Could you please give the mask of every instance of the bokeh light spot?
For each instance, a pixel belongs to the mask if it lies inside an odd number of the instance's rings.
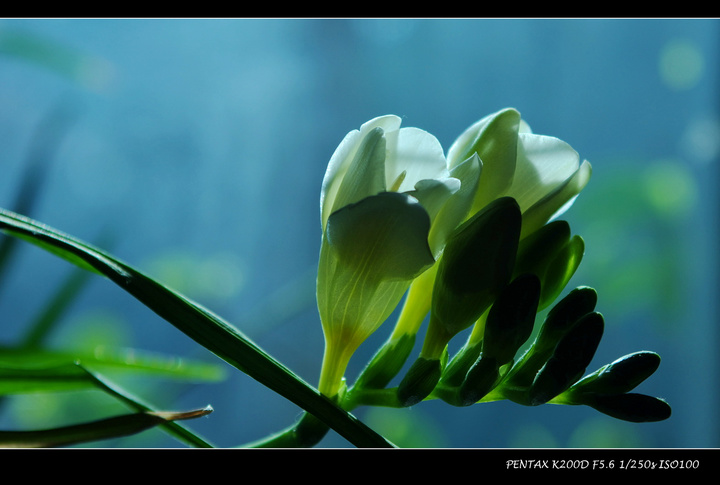
[[[685,90],[694,87],[702,77],[704,69],[704,57],[696,45],[691,42],[683,40],[671,40],[661,50],[659,66],[660,75],[663,83],[671,89],[676,90]]]
[[[654,162],[646,171],[644,178],[644,190],[650,204],[662,215],[673,216],[685,214],[694,207],[697,197],[697,189],[695,181],[689,169],[680,162],[667,160]]]

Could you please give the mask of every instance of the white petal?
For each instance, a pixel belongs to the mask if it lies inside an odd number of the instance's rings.
[[[477,212],[493,200],[503,195],[511,186],[516,163],[516,154],[518,143],[518,129],[521,120],[520,113],[516,110],[509,108],[500,111],[484,118],[465,131],[453,145],[448,153],[448,164],[451,169],[463,162],[474,153],[478,155],[483,165],[483,174],[473,201],[472,212]]]
[[[506,194],[515,198],[519,204],[523,212],[553,191],[568,180],[577,171],[580,164],[578,153],[569,145],[561,140],[553,137],[523,133],[519,133],[518,138],[517,164],[511,187]]]
[[[363,135],[367,133],[371,130],[377,127],[382,128],[385,133],[396,131],[401,127],[401,118],[395,115],[385,115],[383,116],[377,117],[366,122],[361,126],[360,131]]]
[[[437,138],[426,131],[413,127],[399,129],[396,145],[392,148],[391,144],[393,140],[388,137],[388,156],[386,160],[386,185],[390,187],[403,171],[406,172],[404,179],[398,189],[399,193],[412,190],[417,182],[426,179],[437,179],[447,177],[447,171],[443,148]]]
[[[353,159],[362,140],[373,129],[380,126],[386,134],[396,132],[401,124],[401,118],[395,115],[385,115],[370,120],[363,124],[359,130],[353,130],[346,135],[334,152],[328,164],[322,184],[320,204],[321,208],[321,218],[324,229],[334,203],[339,188],[343,178],[350,164]]]
[[[335,199],[338,189],[362,138],[359,130],[353,130],[346,135],[334,152],[328,164],[322,184],[320,201],[321,211],[321,218],[323,226],[325,226]]]
[[[514,120],[518,120],[521,128],[529,130],[527,124],[520,120],[520,113],[516,110],[512,108],[506,108],[486,116],[469,127],[457,138],[448,151],[447,159],[449,167],[452,168],[465,161],[475,151],[469,152],[476,143],[490,123],[499,118],[505,123],[515,124]],[[517,127],[513,131],[518,132]],[[513,129],[512,125],[509,129]]]
[[[527,236],[548,222],[557,218],[570,208],[579,193],[582,191],[589,181],[592,171],[592,167],[588,161],[583,161],[579,168],[563,183],[558,186],[551,192],[525,211],[523,215],[523,225],[521,237]]]
[[[466,219],[477,190],[482,170],[482,164],[475,152],[469,159],[450,170],[450,176],[459,180],[461,184],[460,188],[443,206],[440,213],[432,226],[429,239],[431,247],[436,258],[439,256],[449,236],[459,224]]]

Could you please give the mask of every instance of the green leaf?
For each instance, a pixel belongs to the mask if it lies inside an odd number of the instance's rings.
[[[47,393],[96,389],[108,393],[139,412],[152,412],[151,408],[130,395],[127,391],[118,387],[99,375],[88,370],[77,364],[55,364],[51,362],[37,363],[33,365],[26,364],[23,368],[6,364],[0,365],[0,395],[43,392]],[[171,421],[159,423],[169,433],[185,443],[194,446],[206,447],[210,446],[206,441],[178,424]],[[34,433],[25,433],[18,435],[6,434],[4,438],[0,436],[0,447],[4,443],[14,443],[22,436],[27,440],[35,442],[47,438],[41,438],[42,434]],[[53,436],[56,431],[51,430],[48,436]],[[51,446],[47,443],[43,446]]]
[[[154,427],[178,420],[191,419],[207,415],[212,411],[211,407],[187,412],[143,412],[113,417],[91,422],[75,425],[35,431],[0,431],[0,447],[27,448],[52,447],[65,446],[126,436],[138,433]]]
[[[188,380],[214,382],[221,380],[225,377],[224,369],[217,365],[182,358],[151,353],[136,349],[117,349],[102,347],[84,350],[50,350],[31,348],[6,348],[0,347],[0,368],[28,369],[30,370],[42,367],[59,367],[79,363],[86,367],[102,371],[130,372],[134,374],[138,374]],[[0,377],[0,386],[2,386],[2,377]]]
[[[33,34],[29,34],[19,31],[14,31],[3,28],[0,32],[0,54],[30,62],[88,87],[92,87],[97,84],[99,77],[107,77],[110,73],[109,69],[110,65],[103,59],[95,57]]]
[[[11,366],[3,361],[0,365],[0,395],[5,395],[44,392],[56,392],[95,388],[95,382],[86,372],[74,363],[42,365]]]
[[[321,419],[356,446],[373,447],[390,447],[390,443],[325,397],[258,347],[239,331],[221,318],[115,258],[68,235],[63,234],[28,218],[0,208],[0,230],[29,241],[82,267],[104,275],[153,311],[201,345],[259,382]]]

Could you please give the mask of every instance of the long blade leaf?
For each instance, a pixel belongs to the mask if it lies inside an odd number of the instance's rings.
[[[43,392],[55,392],[95,388],[96,384],[90,375],[73,363],[47,366],[20,367],[0,363],[0,396],[4,395]]]
[[[219,365],[144,352],[138,349],[117,349],[98,347],[87,350],[55,350],[16,348],[8,348],[0,347],[0,369],[7,367],[11,368],[32,370],[41,367],[68,365],[79,363],[86,367],[98,370],[109,371],[131,372],[136,375],[159,376],[186,380],[216,382],[222,380],[225,376],[224,369]],[[0,386],[2,386],[2,378],[0,373]]]
[[[86,269],[94,271],[105,276],[198,343],[259,382],[314,415],[358,447],[392,447],[391,443],[335,404],[266,353],[238,330],[214,314],[113,257],[70,236],[59,232],[33,220],[0,208],[0,229],[11,235],[27,240]]]

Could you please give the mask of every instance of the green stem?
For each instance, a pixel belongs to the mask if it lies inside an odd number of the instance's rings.
[[[322,440],[329,430],[329,427],[312,415],[304,412],[298,422],[282,431],[260,440],[244,445],[243,448],[309,448],[315,446]]]

